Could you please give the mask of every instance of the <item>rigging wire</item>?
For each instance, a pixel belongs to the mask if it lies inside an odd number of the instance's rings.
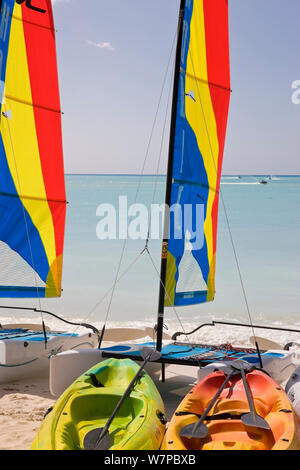
[[[94,306],[90,311],[85,317],[80,324],[78,324],[76,329],[74,330],[74,334],[78,331],[81,326],[84,326],[84,323],[86,323],[99,306],[103,303],[107,296],[112,292],[113,286],[113,284],[104,294],[98,302]],[[126,268],[119,276],[117,279],[116,284],[117,285],[136,263],[139,259],[143,253],[144,252],[140,252],[137,256]],[[66,338],[63,343],[63,347],[64,346],[70,341],[70,338]],[[100,335],[98,335],[99,337],[100,339]]]
[[[173,72],[170,81],[168,96],[163,127],[161,139],[159,155],[157,163],[156,173],[156,177],[152,197],[152,207],[155,201],[157,190],[158,178],[161,162],[163,150],[165,139],[166,129],[171,93],[173,88],[172,85],[174,77],[175,71],[175,59],[174,57],[173,68]],[[160,283],[174,313],[179,323],[183,333],[186,334],[181,320],[179,315],[172,301],[164,283],[161,278],[160,273],[150,252],[149,247],[150,231],[152,219],[152,213],[150,210],[150,217],[148,220],[148,234],[143,252],[147,253],[150,259],[152,265],[159,279]],[[179,32],[183,18],[181,15],[178,25],[176,33],[176,43],[178,42]],[[186,338],[189,343],[191,342],[190,338],[186,335]],[[172,51],[173,49],[175,44],[173,44]]]
[[[167,122],[168,118],[168,113],[171,95],[172,89],[173,89],[172,85],[174,77],[175,69],[173,66],[173,73],[171,77],[170,82],[167,102],[162,133],[158,161],[157,160],[156,177],[152,197],[152,207],[156,198],[158,179],[162,156],[165,139]],[[169,294],[161,278],[159,270],[155,264],[154,260],[150,252],[149,247],[150,231],[152,220],[152,211],[150,211],[150,217],[148,220],[148,236],[146,240],[144,251],[148,254],[152,265],[160,281],[160,285],[161,285],[169,302],[182,329],[183,333],[185,333],[184,328],[178,313],[170,298]],[[177,31],[177,39],[180,26],[180,22]],[[190,338],[186,335],[187,341],[190,341]],[[175,65],[175,57],[174,61],[173,65]]]
[[[144,252],[148,253],[152,265],[161,282],[159,271],[149,250],[149,244],[151,221],[152,213],[150,210],[150,217],[148,220],[148,233],[144,248],[139,254],[127,267],[120,276],[121,266],[125,251],[127,240],[125,239],[123,244],[115,278],[113,285],[108,289],[102,297],[93,307],[88,313],[85,318],[86,322],[102,303],[111,292],[109,303],[104,320],[103,327],[99,343],[99,348],[101,344],[104,336],[106,326],[110,312],[114,293],[117,285],[121,280],[137,262]],[[171,48],[160,94],[147,148],[137,189],[135,199],[135,203],[139,193],[146,164],[149,154],[151,144],[159,112],[164,91],[166,84],[174,48],[177,43],[180,24],[179,24],[175,33]],[[166,131],[167,120],[172,87],[172,82],[175,70],[173,66],[173,72],[170,81],[165,115],[158,159],[156,169],[156,175],[152,197],[152,205],[153,205],[156,197],[158,182],[159,171],[161,162]],[[183,325],[174,305],[172,307],[176,317],[184,333],[185,333]],[[170,298],[165,286],[162,285],[166,295],[171,304]],[[188,336],[186,341],[190,342],[190,338]],[[172,61],[174,66],[175,57]]]
[[[125,239],[123,243],[114,281],[112,285],[99,301],[95,304],[85,317],[85,322],[91,316],[109,294],[111,293],[103,324],[102,334],[99,343],[100,347],[104,335],[105,329],[109,316],[116,287],[119,282],[138,260],[144,252],[144,250],[134,259],[124,271],[120,274],[122,263],[124,257],[127,244],[127,239]],[[165,87],[166,85],[173,53],[174,47],[176,43],[177,30],[172,43],[172,44],[165,73],[164,75],[163,82],[156,110],[145,155],[138,183],[134,201],[135,204],[139,195],[146,164],[148,159],[155,128],[156,125]],[[156,187],[157,185],[157,179],[156,181]]]
[[[148,247],[149,246],[145,247],[146,252],[147,252],[153,267],[160,280],[160,282],[162,286],[166,296],[168,299],[168,300],[172,306],[173,311],[175,314],[182,330],[182,331],[186,337],[187,341],[190,343],[191,341],[189,337],[190,336],[187,336],[181,320],[179,315],[174,305],[172,305],[172,302],[166,287],[162,281],[159,270],[155,264],[154,260],[148,248]]]
[[[33,252],[30,238],[29,229],[24,205],[21,197],[21,203],[22,209],[26,233],[30,254],[32,265],[34,276],[34,281],[37,294],[37,302],[39,307],[43,330],[44,334],[45,342],[45,348],[47,344],[47,337],[46,333],[41,301],[38,284],[37,273],[35,267]],[[9,135],[12,152],[15,168],[20,194],[22,194],[22,191],[18,169],[17,161],[13,142],[11,130],[9,121],[10,119],[8,115],[7,110],[6,103],[4,103],[5,110],[2,114],[6,119]]]
[[[154,131],[163,94],[168,74],[170,64],[172,56],[172,53],[174,45],[174,40],[173,42],[171,50],[168,61],[167,68],[165,74],[161,91],[157,108],[148,143],[146,154],[143,162],[141,174],[139,180],[134,202],[136,203],[140,190],[145,169],[149,154],[151,144]],[[107,323],[111,308],[113,298],[122,263],[124,257],[125,251],[127,244],[127,238],[125,238],[122,248],[120,259],[118,265],[116,274],[112,289],[110,298],[106,314],[103,327],[102,334],[100,341],[99,346],[100,347],[104,334],[105,328]]]
[[[256,345],[261,367],[262,367],[262,363],[259,348],[257,341],[252,319],[249,302],[248,301],[246,290],[241,270],[236,248],[227,210],[223,193],[220,182],[219,192],[221,197],[222,205],[224,212],[228,231],[233,251],[238,273],[239,278],[242,290],[247,312],[249,319],[254,338],[255,338]],[[190,55],[194,76],[195,81],[200,102],[204,122],[212,159],[215,171],[217,177],[218,179],[218,171],[213,149],[206,118],[202,99],[195,70],[192,51],[192,47],[190,45]]]

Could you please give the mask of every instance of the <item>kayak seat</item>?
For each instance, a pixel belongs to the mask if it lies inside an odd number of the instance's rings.
[[[94,388],[84,393],[79,392],[74,396],[63,414],[60,418],[60,423],[61,431],[60,435],[62,448],[82,448],[85,435],[93,429],[104,427],[113,412],[121,396],[116,392],[113,394],[111,390],[103,394],[102,386],[97,393]],[[135,397],[131,397],[125,400],[110,428],[111,441],[113,445],[123,439],[127,428],[132,421],[137,417],[143,408],[143,401]]]
[[[241,376],[234,376],[228,383],[213,408],[209,414],[232,413],[236,414],[249,412],[249,405]],[[276,402],[276,408],[282,406],[278,401],[278,397],[274,388],[265,381],[258,375],[247,374],[247,380],[253,399],[256,412],[262,417],[266,418],[273,408]],[[205,387],[196,386],[193,392],[188,395],[183,411],[192,411],[200,416],[209,405],[212,399],[225,380],[225,376],[223,372],[216,372],[214,376],[205,380]],[[234,398],[232,396],[234,389]]]
[[[96,374],[92,373],[87,373],[86,376],[90,377],[93,385],[94,386],[97,388],[100,388],[105,386],[98,380],[98,379]]]
[[[263,429],[245,427],[241,420],[222,420],[218,421],[215,421],[208,424],[209,433],[209,437],[202,441],[202,450],[212,450],[215,448],[221,448],[224,450],[266,450],[272,448],[275,442],[272,431]]]
[[[237,414],[248,413],[250,410],[248,402],[245,395],[245,399],[236,400],[228,399],[222,399],[222,401],[217,402],[213,408],[210,414],[215,414],[228,413]],[[259,399],[254,399],[254,404],[256,412],[262,417],[265,418],[271,411],[270,406]]]

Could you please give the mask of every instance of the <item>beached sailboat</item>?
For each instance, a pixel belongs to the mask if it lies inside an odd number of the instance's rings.
[[[42,314],[41,299],[61,296],[61,286],[66,205],[61,126],[61,114],[56,57],[55,33],[51,0],[40,0],[37,8],[30,1],[4,0],[1,4],[0,27],[0,65],[1,95],[0,130],[0,297],[18,299],[37,298],[37,308],[24,308]],[[96,330],[78,335],[64,332],[49,331],[42,320],[39,325],[21,324],[0,325],[0,382],[23,378],[48,369],[50,352],[79,347],[94,347],[97,343]],[[2,309],[15,309],[10,305],[2,305]]]
[[[200,368],[207,374],[211,373],[210,365],[216,363],[225,368],[232,360],[243,359],[255,366],[263,367],[279,382],[286,380],[295,368],[293,352],[283,349],[263,348],[255,333],[256,328],[268,328],[261,325],[253,325],[225,205],[224,208],[234,254],[249,316],[249,324],[216,321],[198,326],[191,332],[179,332],[174,334],[171,341],[163,341],[163,333],[165,308],[186,307],[213,301],[215,296],[215,279],[219,198],[224,203],[220,185],[228,112],[231,92],[230,83],[228,0],[181,0],[177,36],[177,46],[174,79],[166,194],[165,202],[168,208],[176,207],[178,211],[166,211],[159,284],[159,304],[156,328],[156,341],[146,344],[155,348],[163,354],[158,361],[162,366],[162,377],[164,381],[164,369],[166,364],[190,365]],[[204,327],[214,327],[228,325],[250,328],[254,338],[254,348],[234,347],[224,339],[224,344],[218,345],[197,344],[177,341],[180,335],[189,336]],[[105,339],[106,324],[104,324],[98,351],[93,352],[96,361],[110,357],[119,358],[129,357],[137,361],[141,360],[140,352],[145,344],[120,343],[110,347],[104,347],[101,340]],[[53,358],[52,388],[59,391],[59,383],[54,383],[56,377],[62,376],[61,372],[67,369],[70,373],[69,384],[84,370],[84,361],[74,361],[74,354],[64,353]],[[204,214],[200,224],[196,223],[197,209]],[[86,358],[88,366],[93,358],[87,353]],[[150,252],[147,242],[144,252]],[[83,368],[77,371],[75,362]],[[186,224],[178,223],[185,218]],[[186,208],[192,208],[189,215]]]
[[[157,335],[155,347],[162,352],[161,363],[193,365],[202,367],[217,361],[223,361],[246,357],[255,365],[276,360],[280,371],[280,361],[284,360],[284,373],[279,380],[285,380],[293,370],[292,355],[289,351],[259,351],[258,341],[254,341],[254,349],[235,348],[228,344],[222,345],[203,345],[178,342],[178,336],[183,335],[188,336],[203,327],[223,325],[227,322],[213,322],[209,325],[201,325],[190,332],[179,332],[173,335],[174,342],[163,345],[163,329],[165,308],[188,306],[213,301],[215,296],[215,277],[217,242],[218,209],[220,197],[226,211],[220,185],[228,112],[231,92],[230,79],[228,10],[228,0],[182,0],[180,6],[172,108],[166,194],[165,202],[167,207],[177,207],[184,218],[185,207],[192,207],[192,213],[181,237],[178,234],[177,218],[171,212],[166,211],[159,289],[159,303],[156,330]],[[130,349],[122,346],[119,351],[117,346],[106,350],[102,348],[103,356],[120,357],[125,354],[138,359],[138,346],[134,345]],[[197,207],[202,206],[204,210],[204,217],[201,227],[203,239],[202,246],[195,235]],[[245,292],[228,219],[226,212],[226,217],[243,290]],[[249,309],[250,324],[237,324],[254,330]]]

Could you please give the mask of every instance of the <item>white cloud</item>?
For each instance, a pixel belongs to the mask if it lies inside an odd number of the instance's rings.
[[[58,3],[68,3],[72,0],[50,0],[52,1],[52,5],[54,5]]]
[[[110,42],[101,42],[97,43],[92,41],[87,41],[87,43],[91,46],[96,47],[102,49],[114,50],[114,49]]]

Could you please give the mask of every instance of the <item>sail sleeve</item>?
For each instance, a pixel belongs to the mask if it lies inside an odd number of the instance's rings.
[[[215,276],[218,205],[223,154],[230,97],[229,35],[228,26],[228,0],[186,0],[183,21],[183,32],[181,52],[174,149],[172,172],[170,227],[167,255],[166,290],[165,305],[187,305],[201,303],[213,300],[215,292]]]
[[[2,0],[0,20],[0,69],[1,91],[0,137],[0,297],[56,297],[61,295],[61,284],[66,202],[61,127],[61,116],[57,69],[55,37],[51,0]]]

